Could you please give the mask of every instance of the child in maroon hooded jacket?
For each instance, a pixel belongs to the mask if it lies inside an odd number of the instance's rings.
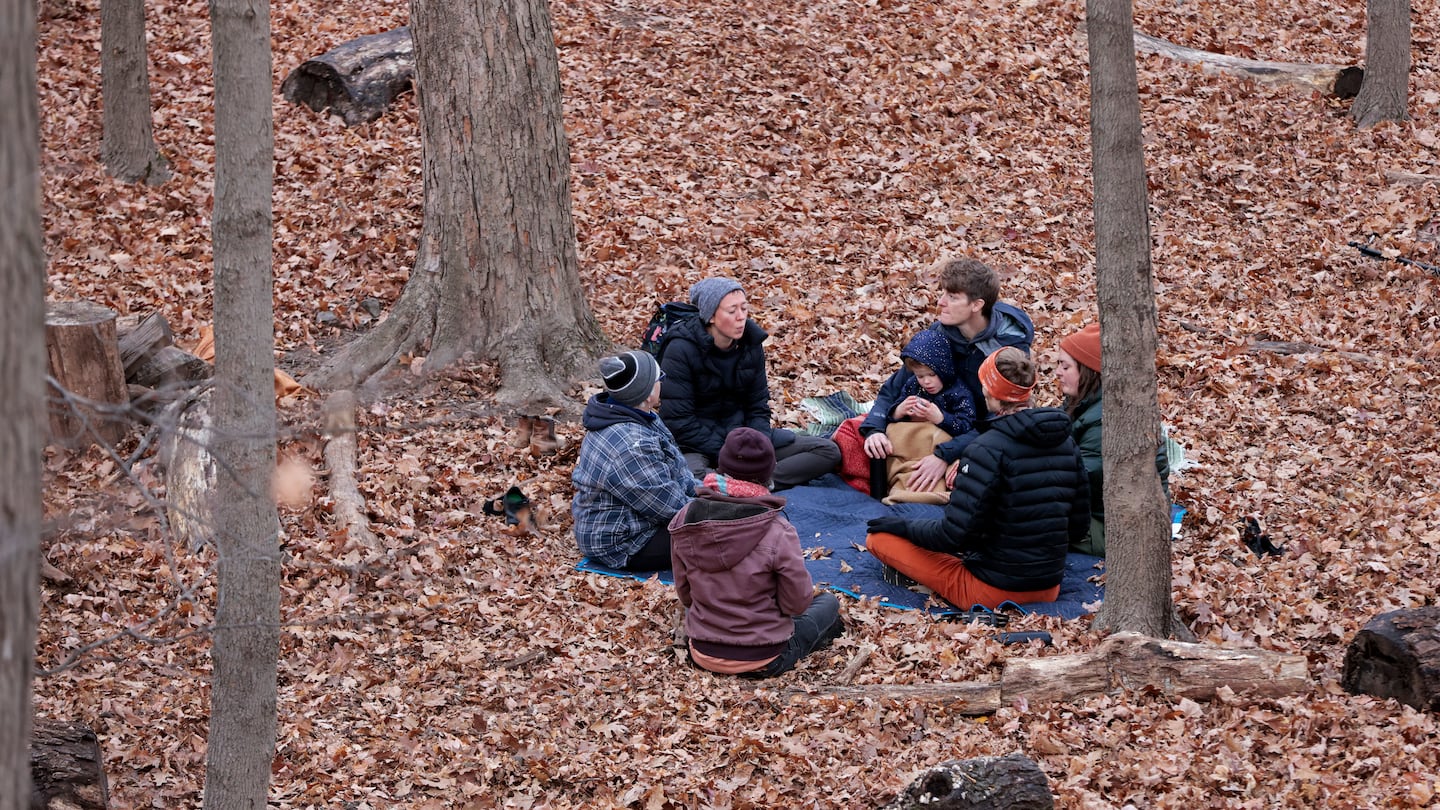
[[[781,512],[786,499],[771,494],[769,486],[776,462],[771,441],[755,429],[740,427],[730,431],[720,453],[716,473],[709,473],[696,497],[671,520],[672,562],[676,591],[685,608],[691,658],[698,667],[714,672],[758,679],[778,675],[793,668],[800,658],[827,645],[844,631],[835,594],[816,591],[805,567],[797,532]]]

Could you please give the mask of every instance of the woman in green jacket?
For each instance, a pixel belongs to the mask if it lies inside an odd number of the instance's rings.
[[[1103,496],[1101,342],[1099,323],[1093,323],[1061,340],[1057,374],[1064,399],[1063,406],[1072,419],[1072,434],[1089,477],[1091,505],[1091,521],[1089,534],[1081,542],[1071,544],[1070,551],[1104,557],[1106,552]],[[1157,469],[1168,498],[1168,459],[1162,442],[1156,454]]]

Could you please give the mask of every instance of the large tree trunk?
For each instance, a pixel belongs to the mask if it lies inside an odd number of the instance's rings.
[[[213,641],[213,678],[204,799],[206,809],[266,807],[275,742],[280,599],[278,521],[270,490],[275,462],[275,404],[273,384],[272,215],[273,153],[271,55],[268,6],[264,0],[212,0],[210,7],[214,48],[216,169],[213,225],[215,340],[214,430],[217,485],[212,498],[218,556],[218,584]]]
[[[501,403],[520,405],[562,402],[567,382],[583,371],[606,344],[582,297],[570,203],[568,147],[563,127],[558,62],[547,4],[541,0],[412,0],[411,14],[424,158],[424,218],[416,264],[405,290],[388,319],[305,382],[312,387],[351,387],[403,354],[431,345],[427,366],[443,366],[468,353],[499,360],[502,371]]]
[[[44,267],[40,207],[39,144],[36,73],[35,5],[29,0],[0,0],[0,123],[0,226],[0,298],[7,306],[0,323],[0,808],[26,808],[31,790],[27,743],[31,735],[33,666],[39,590],[41,499],[41,462],[45,429]]]
[[[147,55],[144,4],[143,0],[101,0],[101,66],[103,117],[103,160],[110,174],[126,183],[143,181],[150,185],[159,185],[169,178],[169,164],[159,152],[153,137]]]
[[[1096,272],[1102,335],[1102,375],[1105,391],[1105,424],[1103,446],[1107,555],[1106,599],[1096,621],[1101,629],[1132,631],[1154,637],[1194,637],[1175,619],[1171,597],[1170,519],[1153,457],[1161,437],[1155,363],[1157,335],[1140,111],[1131,0],[1087,0],[1087,14],[1091,88],[1091,128],[1094,193]]]
[[[1411,0],[1367,0],[1366,11],[1367,40],[1365,73],[1360,91],[1352,105],[1351,115],[1360,127],[1370,127],[1382,121],[1398,121],[1407,118],[1408,86],[1411,61]]]

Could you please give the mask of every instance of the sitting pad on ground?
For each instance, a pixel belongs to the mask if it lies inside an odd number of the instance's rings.
[[[788,500],[784,512],[795,527],[807,558],[806,566],[817,586],[859,598],[873,598],[887,606],[906,610],[921,609],[937,616],[955,615],[972,606],[952,606],[937,597],[884,582],[881,563],[864,550],[867,520],[890,513],[909,518],[939,518],[944,510],[941,506],[907,503],[887,506],[846,485],[837,475],[829,474],[808,485],[777,493]],[[1023,604],[1021,611],[1072,619],[1095,612],[1103,598],[1103,589],[1097,580],[1103,571],[1103,558],[1086,555],[1069,554],[1060,594],[1056,602]],[[674,583],[670,571],[641,574],[614,569],[582,559],[577,570],[647,581],[656,575],[663,584]]]

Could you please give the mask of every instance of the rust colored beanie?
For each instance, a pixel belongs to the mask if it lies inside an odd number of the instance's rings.
[[[1100,327],[1098,323],[1091,323],[1078,332],[1072,334],[1061,340],[1060,348],[1082,365],[1098,373],[1101,371],[1101,342]]]

